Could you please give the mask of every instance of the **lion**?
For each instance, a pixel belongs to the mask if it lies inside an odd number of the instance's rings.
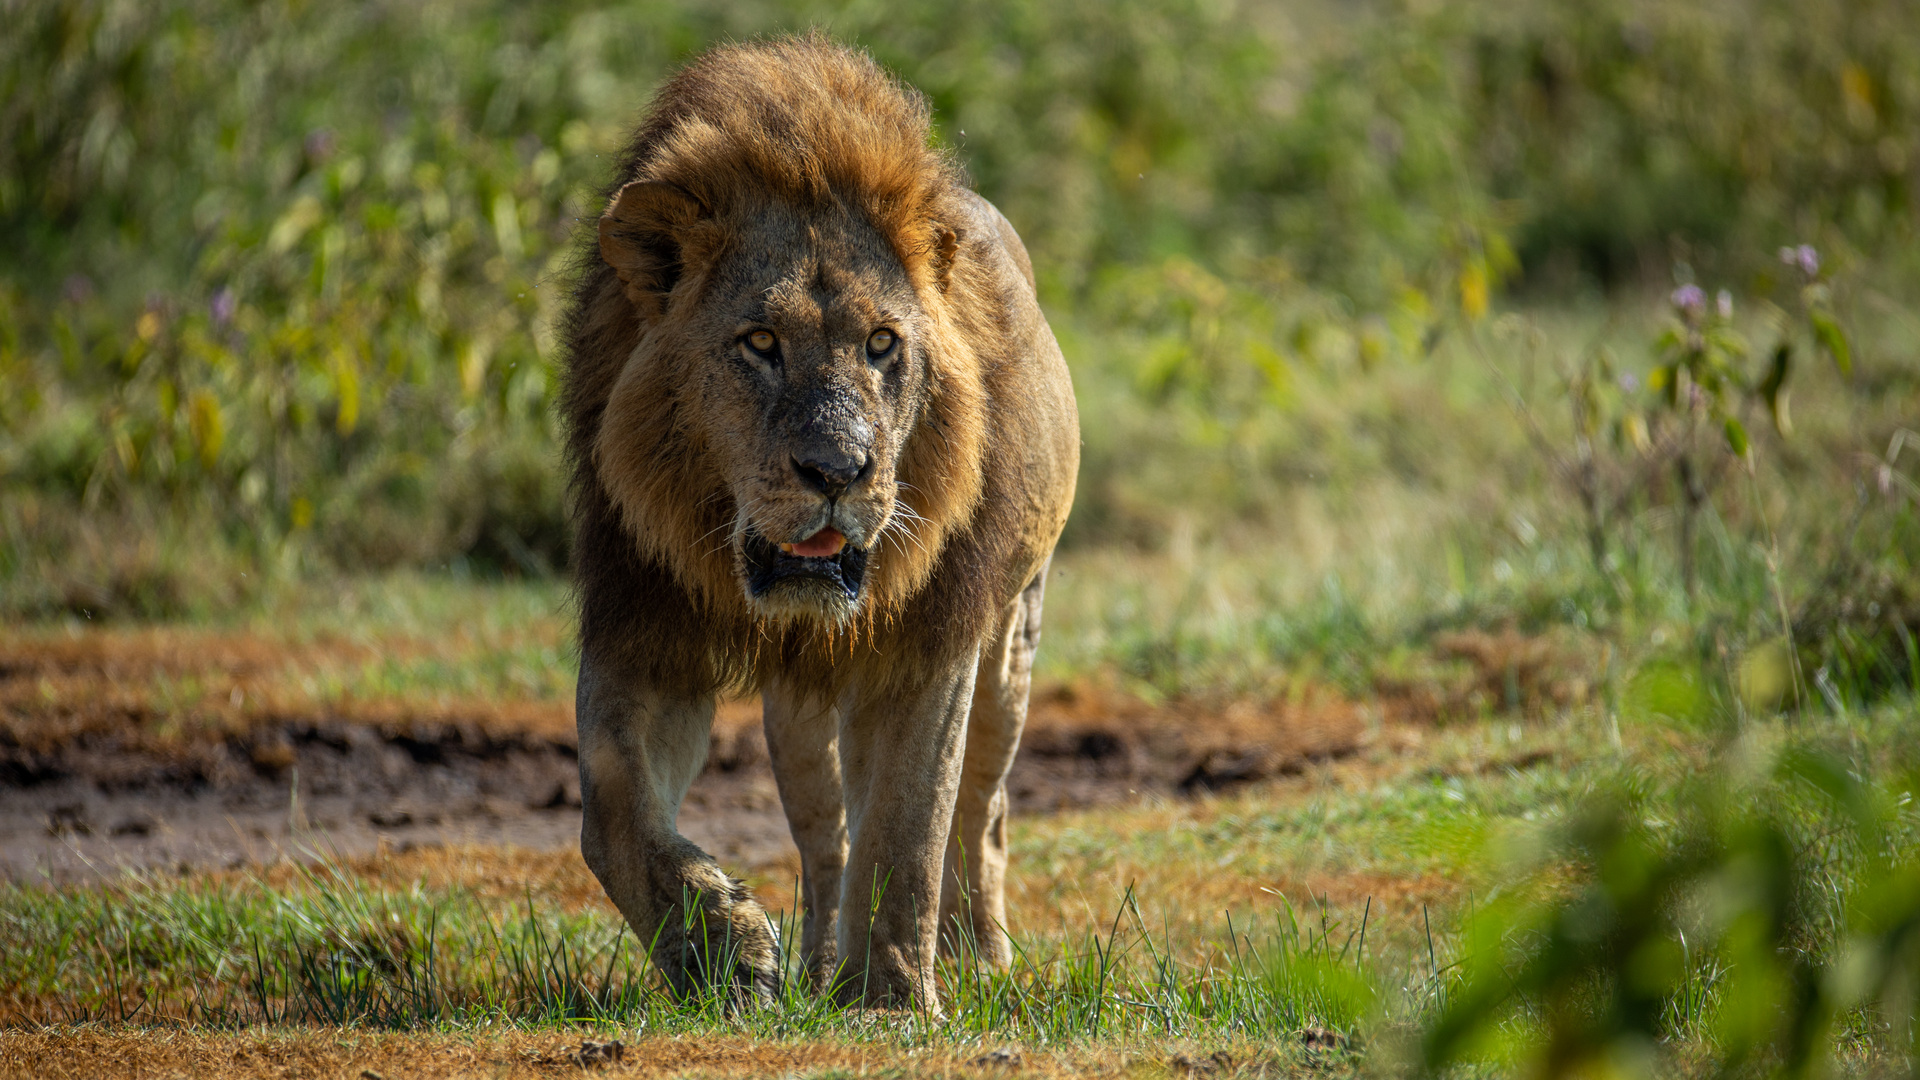
[[[664,83],[623,156],[563,327],[566,363],[561,409],[566,424],[581,642],[577,708],[585,859],[675,992],[723,991],[735,1002],[770,999],[780,978],[777,933],[746,887],[675,830],[678,807],[706,757],[717,694],[759,692],[776,785],[802,862],[802,960],[813,987],[848,1002],[938,1009],[931,967],[938,948],[968,950],[988,964],[1006,966],[1007,777],[1024,723],[1047,569],[1073,500],[1080,434],[1068,367],[1038,304],[1032,262],[1007,218],[971,189],[953,157],[931,146],[929,104],[862,54],[817,34],[714,48]]]

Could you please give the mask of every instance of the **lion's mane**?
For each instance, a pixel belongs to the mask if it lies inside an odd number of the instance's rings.
[[[572,306],[562,326],[567,363],[561,400],[575,529],[573,560],[586,651],[610,652],[689,695],[752,687],[773,659],[785,676],[830,692],[858,669],[887,681],[908,679],[981,638],[996,608],[1024,584],[997,580],[1009,550],[1033,529],[1019,500],[981,496],[994,487],[993,462],[1016,448],[998,446],[990,409],[1019,408],[1019,402],[992,401],[994,366],[1017,359],[1000,319],[1011,273],[1031,279],[1031,268],[985,252],[996,226],[950,157],[930,146],[927,102],[861,54],[814,35],[717,49],[666,82],[627,148],[607,196],[632,179],[667,181],[709,211],[682,239],[675,293],[701,288],[700,268],[741,240],[744,223],[770,199],[807,211],[851,207],[889,241],[932,323],[927,400],[901,454],[899,477],[919,518],[889,531],[875,558],[861,620],[844,628],[767,624],[754,616],[743,596],[724,539],[736,511],[681,401],[690,379],[667,304],[647,311],[593,247],[584,247]],[[631,363],[648,382],[643,415],[621,415],[615,440],[601,439],[613,386]]]

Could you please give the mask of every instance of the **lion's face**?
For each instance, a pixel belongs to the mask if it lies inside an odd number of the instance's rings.
[[[873,560],[891,528],[900,532],[893,546],[917,541],[906,524],[917,516],[898,476],[903,451],[926,399],[928,316],[892,244],[854,212],[803,212],[771,200],[721,223],[662,185],[630,185],[603,223],[603,252],[628,275],[629,293],[654,326],[614,391],[601,435],[603,464],[653,462],[608,483],[613,491],[655,490],[627,507],[643,543],[686,548],[691,536],[662,520],[661,512],[699,522],[695,550],[662,550],[676,565],[704,564],[703,579],[720,589],[716,560],[726,560],[741,595],[762,617],[845,622],[862,609]],[[662,481],[672,471],[704,477],[702,505],[662,508],[661,497],[690,487]],[[669,398],[676,402],[670,417],[653,408]],[[655,448],[642,454],[622,449],[640,442]]]
[[[695,406],[735,508],[731,536],[736,572],[748,598],[761,613],[775,617],[822,616],[838,622],[859,609],[870,555],[902,509],[896,476],[900,455],[922,397],[926,365],[919,346],[923,312],[891,248],[856,222],[808,223],[775,209],[761,216],[717,262],[708,280],[704,317],[692,328],[706,373]]]

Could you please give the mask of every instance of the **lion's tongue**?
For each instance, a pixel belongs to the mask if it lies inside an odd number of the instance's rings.
[[[792,555],[811,558],[829,558],[838,554],[845,545],[846,541],[844,536],[834,528],[828,527],[799,542],[781,545],[782,549]]]

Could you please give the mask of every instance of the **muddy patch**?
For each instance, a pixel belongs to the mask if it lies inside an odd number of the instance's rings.
[[[192,869],[460,842],[552,849],[575,845],[581,824],[577,756],[569,711],[562,703],[397,705],[388,703],[254,707],[248,701],[273,701],[270,676],[259,692],[209,696],[226,712],[204,717],[205,705],[185,708],[143,679],[142,655],[59,656],[0,650],[0,878],[65,881],[127,869]],[[1378,724],[1362,707],[1333,695],[1302,694],[1288,700],[1149,703],[1097,687],[1057,686],[1036,691],[1027,730],[1007,787],[1016,815],[1119,804],[1145,796],[1190,797],[1295,774],[1358,749]],[[723,702],[715,721],[707,768],[693,785],[679,818],[684,834],[736,870],[791,864],[794,857],[760,729],[757,701]],[[165,653],[169,679],[186,670],[207,685],[272,671],[271,658],[214,650],[197,658]]]
[[[128,868],[181,869],[393,850],[427,844],[486,843],[550,849],[578,843],[580,804],[576,750],[571,738],[490,731],[477,724],[376,725],[336,719],[260,725],[246,735],[161,747],[96,733],[35,750],[0,745],[0,877],[65,880]],[[779,861],[790,846],[770,772],[765,769],[710,768],[695,785],[681,824],[690,837],[730,864],[756,866]]]

